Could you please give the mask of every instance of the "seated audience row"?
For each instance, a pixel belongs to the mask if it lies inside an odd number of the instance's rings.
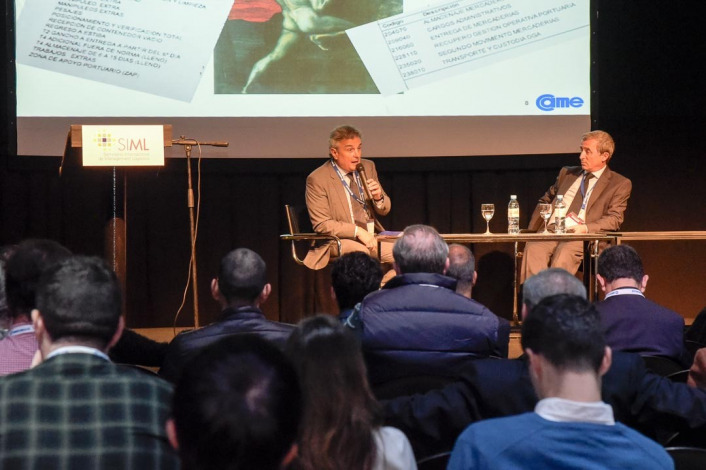
[[[416,469],[415,459],[408,441],[402,432],[382,425],[381,409],[369,389],[359,341],[332,316],[319,316],[303,321],[288,340],[287,354],[293,361],[294,367],[275,343],[255,334],[233,334],[202,347],[186,360],[173,399],[169,421],[172,385],[156,376],[111,362],[106,352],[117,343],[124,328],[119,287],[115,274],[98,258],[70,256],[44,269],[36,287],[36,308],[30,312],[39,347],[38,366],[0,378],[0,415],[6,417],[0,427],[0,468],[179,468],[179,456],[185,469],[275,469],[288,467],[306,469],[342,468],[381,469]]]
[[[545,298],[525,317],[522,326],[522,346],[527,358],[528,368],[534,390],[539,400],[532,411],[515,416],[492,419],[473,424],[463,431],[456,441],[448,466],[449,470],[523,468],[527,469],[566,468],[613,468],[674,469],[674,464],[664,448],[641,434],[615,421],[612,407],[601,400],[601,377],[611,368],[611,350],[605,343],[598,313],[588,301],[579,296],[562,294]]]
[[[457,436],[471,423],[486,419],[530,412],[535,408],[538,398],[533,388],[527,356],[514,359],[480,359],[466,363],[458,380],[441,389],[410,397],[400,397],[384,403],[386,422],[404,431],[410,440],[418,457],[450,450]],[[646,435],[655,438],[682,430],[706,427],[706,391],[671,381],[647,370],[643,360],[638,354],[614,351],[612,355],[612,364],[603,377],[601,383],[603,400],[612,406],[615,420],[634,428]],[[559,294],[568,294],[586,298],[585,288],[579,280],[562,269],[552,268],[530,277],[524,284],[522,304],[523,319],[542,299]]]
[[[168,444],[165,425],[170,412],[171,386],[163,380],[135,369],[114,364],[107,356],[108,351],[119,339],[124,326],[120,288],[116,276],[102,261],[96,258],[69,256],[45,269],[36,284],[36,307],[31,310],[32,325],[39,347],[40,364],[28,370],[0,377],[0,414],[3,418],[0,428],[0,468],[95,469],[126,468],[178,469],[178,456]]]
[[[332,291],[341,306],[343,325],[331,316],[316,316],[295,326],[267,320],[259,308],[271,291],[262,257],[243,247],[226,254],[210,288],[224,311],[215,324],[178,335],[169,345],[145,344],[157,360],[165,357],[159,375],[177,384],[172,421],[167,425],[172,387],[158,377],[111,363],[107,354],[121,340],[125,356],[142,338],[123,334],[120,293],[114,273],[98,259],[74,256],[58,244],[36,240],[20,243],[7,263],[8,310],[25,314],[13,327],[28,325],[33,339],[38,367],[0,378],[0,414],[14,417],[0,428],[0,466],[177,468],[177,447],[185,468],[229,468],[299,468],[364,468],[415,468],[414,458],[450,450],[463,430],[474,421],[537,411],[522,418],[524,424],[553,437],[561,426],[546,425],[543,420],[557,411],[541,399],[551,396],[580,402],[600,398],[611,407],[596,405],[604,425],[615,420],[655,439],[680,430],[706,427],[706,391],[670,381],[647,371],[639,355],[617,350],[667,355],[667,347],[684,341],[642,343],[647,350],[615,343],[614,352],[607,348],[598,366],[569,370],[568,376],[585,379],[587,394],[577,400],[570,394],[547,395],[547,383],[564,383],[565,368],[551,351],[563,344],[544,345],[547,335],[522,334],[526,356],[512,360],[486,357],[507,355],[509,324],[469,297],[476,277],[472,252],[459,244],[449,247],[431,226],[408,226],[393,248],[396,276],[379,290],[380,263],[360,252],[337,259],[332,271]],[[599,283],[610,296],[595,307],[601,314],[606,345],[611,346],[612,307],[619,318],[641,311],[644,335],[675,335],[672,321],[651,321],[665,312],[642,296],[647,279],[635,250],[623,245],[606,249],[599,260]],[[586,298],[585,288],[575,277],[559,269],[546,270],[528,279],[524,285],[522,315],[527,318],[540,301],[560,293]],[[384,403],[384,416],[369,387],[373,385],[407,375],[441,374],[451,384],[423,395],[403,397]],[[562,315],[597,318],[593,309],[576,300],[546,307],[542,321],[551,323]],[[476,431],[468,432],[475,437],[458,441],[456,463],[488,457],[494,447],[483,444]],[[615,425],[603,438],[615,444],[615,429],[626,446],[639,441],[661,463],[662,455],[648,442]],[[706,348],[694,363],[691,385],[702,385],[698,369],[706,364]],[[201,395],[212,405],[193,406]],[[584,343],[567,339],[568,349]],[[0,348],[13,344],[7,338],[0,340]],[[591,392],[593,384],[600,384],[600,395]],[[496,432],[492,422],[482,432]],[[567,427],[584,429],[582,422]],[[363,352],[371,370],[366,373]],[[119,410],[105,403],[121,403]]]

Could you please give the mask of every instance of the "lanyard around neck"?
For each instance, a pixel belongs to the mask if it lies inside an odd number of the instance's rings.
[[[632,287],[622,287],[614,290],[606,294],[605,297],[606,299],[614,296],[625,295],[638,295],[644,297],[644,295],[640,289]]]
[[[331,158],[331,163],[338,176],[349,195],[357,202],[366,208],[366,204],[364,199],[362,198],[363,192],[362,184],[359,176],[357,171],[351,172],[352,178],[356,183],[361,197],[358,197],[351,189],[345,177],[341,172],[339,168]]]

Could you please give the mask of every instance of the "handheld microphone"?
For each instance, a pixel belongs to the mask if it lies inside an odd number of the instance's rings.
[[[358,163],[360,164],[357,164],[356,169],[360,175],[360,179],[361,179],[364,190],[368,199],[372,201],[373,199],[372,195],[368,187],[366,173],[364,167],[362,163]]]

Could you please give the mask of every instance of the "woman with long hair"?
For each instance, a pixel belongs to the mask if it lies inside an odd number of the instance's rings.
[[[417,469],[412,449],[405,435],[397,428],[383,427],[380,407],[372,393],[367,380],[365,365],[358,340],[333,317],[325,314],[302,320],[289,339],[286,350],[299,375],[304,401],[304,413],[299,434],[299,455],[294,465],[297,470],[370,470]]]

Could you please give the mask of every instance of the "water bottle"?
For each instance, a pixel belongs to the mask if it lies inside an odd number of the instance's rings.
[[[520,232],[519,221],[519,205],[516,195],[511,195],[510,201],[508,205],[508,234],[517,234]]]
[[[555,233],[560,234],[566,233],[566,226],[565,222],[566,218],[566,206],[563,200],[563,195],[557,195],[554,207],[555,223]]]

